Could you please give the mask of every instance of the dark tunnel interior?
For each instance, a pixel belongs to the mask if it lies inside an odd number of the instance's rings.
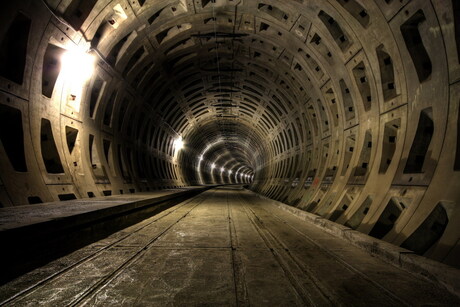
[[[458,1],[436,0],[365,0],[24,0],[3,2],[0,13],[0,207],[8,207],[150,191],[172,188],[216,184],[243,184],[253,191],[452,266],[460,267],[460,111],[460,5]]]

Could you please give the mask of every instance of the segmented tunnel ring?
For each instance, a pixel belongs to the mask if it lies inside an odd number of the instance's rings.
[[[460,73],[459,1],[430,1],[292,0],[184,0],[176,1],[128,0],[36,1],[8,1],[2,9],[0,45],[0,203],[2,207],[212,183],[247,183],[254,191],[453,266],[459,266],[459,250],[460,152],[459,129]],[[78,86],[61,74],[61,55],[74,48],[87,50],[97,58],[91,78]],[[175,151],[174,144],[178,136],[184,140],[184,149]]]

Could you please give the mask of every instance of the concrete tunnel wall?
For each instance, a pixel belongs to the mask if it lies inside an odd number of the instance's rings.
[[[389,1],[338,0],[281,1],[271,0],[182,0],[178,1],[144,0],[23,0],[2,2],[0,30],[0,203],[2,207],[98,196],[213,183],[249,183],[252,190],[448,264],[459,267],[460,177],[459,121],[460,83],[460,5],[458,1],[436,0]],[[89,79],[73,80],[81,62],[64,72],[63,55],[74,49],[84,50],[95,57],[94,71]],[[185,144],[183,150],[175,150],[174,144],[180,136]]]

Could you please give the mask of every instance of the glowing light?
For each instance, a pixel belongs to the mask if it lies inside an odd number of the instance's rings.
[[[211,170],[215,168],[216,167],[215,163],[212,163],[211,166]]]
[[[202,154],[199,158],[199,161],[202,161],[203,160],[203,156]]]
[[[95,58],[87,52],[81,48],[75,47],[70,49],[63,54],[61,58],[61,72],[64,84],[67,91],[67,104],[79,113],[80,108],[81,96],[84,85],[94,72],[94,66]]]
[[[232,170],[229,170],[229,175],[231,175],[232,174]]]
[[[179,137],[175,139],[173,144],[174,148],[175,151],[177,152],[181,150],[182,148],[183,150],[184,144],[183,140],[181,136],[179,136]]]
[[[67,81],[73,82],[77,82],[81,85],[90,78],[94,71],[94,66],[95,58],[90,54],[78,48],[75,48],[64,53],[61,59],[62,68],[62,72]]]
[[[224,172],[225,170],[225,168],[223,166],[221,169],[221,172]]]

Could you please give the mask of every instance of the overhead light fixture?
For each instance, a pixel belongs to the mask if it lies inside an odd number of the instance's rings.
[[[89,79],[93,75],[94,69],[95,57],[89,53],[80,49],[76,48],[67,51],[63,54],[61,59],[62,71],[66,80],[67,81],[83,83]]]
[[[212,163],[211,166],[211,170],[212,170],[216,167],[215,163]]]
[[[94,71],[95,61],[95,57],[82,48],[78,47],[74,47],[66,51],[61,58],[61,73],[67,97],[67,105],[68,105],[78,112],[80,111],[81,95],[85,84],[91,77]]]
[[[177,152],[184,148],[184,143],[182,137],[183,136],[179,136],[179,137],[175,139],[173,144],[175,152]]]
[[[224,172],[225,170],[225,168],[223,166],[221,169],[221,172]]]

